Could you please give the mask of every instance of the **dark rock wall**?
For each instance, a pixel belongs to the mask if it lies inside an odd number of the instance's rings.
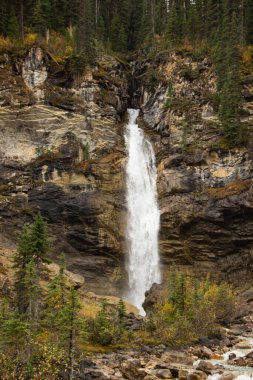
[[[143,125],[151,135],[157,152],[158,170],[158,187],[161,217],[160,250],[165,273],[173,262],[198,275],[209,273],[215,278],[229,280],[241,286],[252,283],[253,257],[253,235],[252,142],[251,126],[253,122],[252,103],[249,97],[245,98],[242,107],[242,121],[248,134],[248,146],[234,149],[228,149],[222,135],[215,102],[216,81],[212,66],[206,58],[195,59],[188,54],[159,54],[155,61],[137,62],[137,71],[144,66],[146,71],[141,73],[141,108],[143,115]],[[244,81],[241,94],[252,92],[252,78]],[[157,74],[155,81],[152,76],[155,69]]]
[[[117,294],[126,279],[124,268],[125,242],[125,184],[124,171],[126,159],[123,136],[126,107],[141,107],[140,123],[152,140],[156,152],[158,169],[158,189],[161,214],[160,249],[165,274],[173,262],[198,275],[210,272],[215,277],[230,280],[239,285],[252,282],[253,250],[252,152],[250,146],[231,150],[225,146],[217,118],[217,112],[214,100],[216,79],[211,65],[206,58],[196,59],[190,56],[162,53],[152,60],[139,58],[129,63],[120,62],[109,56],[101,56],[96,67],[80,76],[73,75],[64,65],[57,65],[39,48],[34,48],[22,59],[16,61],[7,56],[0,68],[1,85],[0,90],[0,155],[1,161],[0,184],[0,235],[2,241],[16,241],[24,223],[30,223],[35,212],[40,210],[48,222],[50,235],[53,243],[51,256],[55,260],[61,252],[66,252],[69,269],[85,277],[87,289],[103,294]],[[251,138],[250,127],[252,123],[251,82],[244,80],[243,94],[247,94],[242,107],[244,114],[243,120]]]

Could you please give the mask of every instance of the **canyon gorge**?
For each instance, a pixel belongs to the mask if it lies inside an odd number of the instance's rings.
[[[98,57],[96,66],[82,74],[73,74],[69,68],[56,61],[40,47],[33,47],[22,57],[3,54],[0,58],[0,152],[1,164],[0,187],[0,240],[2,248],[15,248],[23,224],[31,222],[34,214],[39,211],[47,221],[52,242],[51,257],[56,263],[62,251],[66,254],[68,269],[84,277],[86,289],[102,295],[120,295],[127,281],[127,274],[125,269],[127,204],[126,199],[126,172],[127,156],[124,134],[127,121],[127,108],[140,108],[138,123],[152,144],[156,156],[158,201],[161,215],[160,222],[159,247],[162,271],[164,278],[173,263],[193,274],[202,275],[209,273],[217,280],[226,279],[249,293],[248,302],[253,300],[251,291],[253,262],[253,227],[252,146],[229,149],[224,142],[220,133],[215,100],[216,79],[212,65],[205,56],[195,56],[186,51],[154,54],[149,57],[133,55],[124,60],[104,54]],[[243,78],[243,103],[241,107],[241,119],[252,141],[253,105],[253,76]]]

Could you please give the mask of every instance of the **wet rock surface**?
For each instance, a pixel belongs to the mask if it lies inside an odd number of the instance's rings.
[[[249,319],[246,325],[251,329],[251,333],[240,337],[239,339],[245,339],[251,347],[251,352],[247,353],[246,349],[237,350],[238,336],[233,334],[233,329],[224,329],[223,334],[226,336],[229,346],[231,342],[232,347],[223,346],[224,339],[217,339],[216,344],[210,348],[197,344],[188,348],[173,349],[163,345],[157,346],[143,346],[137,349],[126,349],[111,353],[92,355],[81,363],[80,374],[76,375],[76,379],[104,379],[115,380],[119,379],[136,380],[176,379],[183,380],[206,380],[209,376],[221,380],[232,380],[242,374],[249,376],[253,373],[252,364],[251,366],[253,341],[252,330],[252,318]],[[235,357],[232,361],[229,358],[233,352]]]
[[[242,108],[249,111],[247,117],[242,120],[248,134],[248,146],[229,150],[224,141],[215,106],[211,100],[216,91],[216,80],[211,63],[205,57],[197,59],[184,53],[177,54],[162,52],[153,61],[137,59],[136,72],[140,87],[140,105],[142,113],[142,125],[150,135],[156,149],[158,168],[158,189],[161,214],[160,249],[165,271],[173,262],[196,274],[210,273],[216,278],[230,280],[238,285],[242,277],[246,283],[252,284],[253,247],[252,178],[252,134],[250,126],[252,122],[252,100],[244,98]],[[242,88],[247,89],[248,83],[244,80]],[[154,77],[153,72],[156,72],[156,83]]]
[[[226,279],[241,287],[250,288],[244,293],[245,309],[242,314],[247,314],[247,307],[253,304],[252,290],[253,244],[252,151],[251,146],[229,150],[224,144],[218,123],[217,112],[211,99],[215,92],[216,79],[211,65],[206,58],[197,59],[183,54],[159,54],[154,60],[134,57],[130,63],[122,62],[109,56],[99,56],[97,67],[88,70],[81,76],[75,77],[66,68],[55,64],[50,57],[39,47],[34,47],[22,58],[15,60],[7,55],[0,69],[0,157],[1,161],[0,190],[0,215],[1,237],[15,243],[23,223],[31,223],[33,213],[40,210],[47,220],[53,245],[52,258],[57,260],[57,255],[62,251],[67,254],[68,268],[84,277],[87,289],[103,294],[117,294],[127,278],[124,271],[125,255],[125,179],[124,174],[126,158],[123,135],[125,122],[124,114],[133,97],[132,106],[141,106],[139,122],[151,139],[156,152],[158,171],[158,189],[161,214],[160,251],[164,272],[168,271],[173,261],[191,273],[199,275],[210,273],[218,279]],[[251,138],[252,98],[245,96],[243,107],[249,115],[243,120]],[[250,84],[245,79],[242,84],[245,92]],[[156,74],[156,81],[152,81],[152,69]]]

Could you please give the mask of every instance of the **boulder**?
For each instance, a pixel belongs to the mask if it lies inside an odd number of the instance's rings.
[[[230,374],[224,374],[218,379],[221,380],[233,380],[234,378],[233,374],[229,373]]]
[[[198,365],[197,368],[197,370],[202,371],[208,374],[212,374],[211,373],[215,368],[213,364],[209,362],[201,360]]]
[[[253,351],[252,351],[246,355],[246,358],[251,359],[253,359]]]
[[[207,378],[207,377],[206,373],[199,371],[195,371],[190,373],[189,373],[186,378],[186,380],[206,380]]]
[[[245,367],[247,366],[247,362],[246,358],[242,357],[238,358],[237,358],[232,361],[231,364],[241,367]]]
[[[180,369],[178,373],[178,376],[179,380],[186,380],[187,377],[189,373],[189,371],[184,369]]]
[[[161,285],[154,283],[150,289],[150,290],[145,293],[145,299],[143,305],[142,305],[144,309],[146,312],[151,311],[153,310],[156,303],[160,300],[161,296],[162,289],[163,289]]]
[[[143,372],[140,372],[139,369],[141,368],[141,364],[139,360],[137,359],[129,359],[126,361],[122,362],[120,366],[120,370],[125,377],[130,380],[141,380],[145,377],[147,373]]]
[[[236,354],[234,353],[230,353],[228,357],[229,360],[234,360],[236,358]]]
[[[171,379],[172,377],[171,371],[168,369],[158,369],[156,372],[156,376],[160,379]]]
[[[202,346],[204,347],[201,347],[200,351],[201,357],[202,358],[210,359],[212,357],[213,353],[213,351],[207,347],[206,346]]]
[[[236,348],[241,349],[251,349],[252,347],[252,345],[248,342],[250,341],[242,341],[238,342],[235,346]]]
[[[177,363],[187,365],[192,365],[194,361],[193,357],[187,353],[179,351],[170,351],[162,354],[161,359],[164,363],[169,363],[169,364],[173,363]]]

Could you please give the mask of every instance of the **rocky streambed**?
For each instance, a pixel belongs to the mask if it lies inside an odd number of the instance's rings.
[[[137,349],[126,349],[111,353],[91,355],[87,357],[81,362],[80,373],[76,373],[75,378],[89,380],[95,379],[104,380],[149,380],[168,379],[191,380],[231,380],[235,379],[246,380],[253,378],[253,317],[244,317],[241,324],[230,326],[212,337],[202,337],[197,344],[190,347],[173,349],[162,344],[155,347],[143,345]]]

